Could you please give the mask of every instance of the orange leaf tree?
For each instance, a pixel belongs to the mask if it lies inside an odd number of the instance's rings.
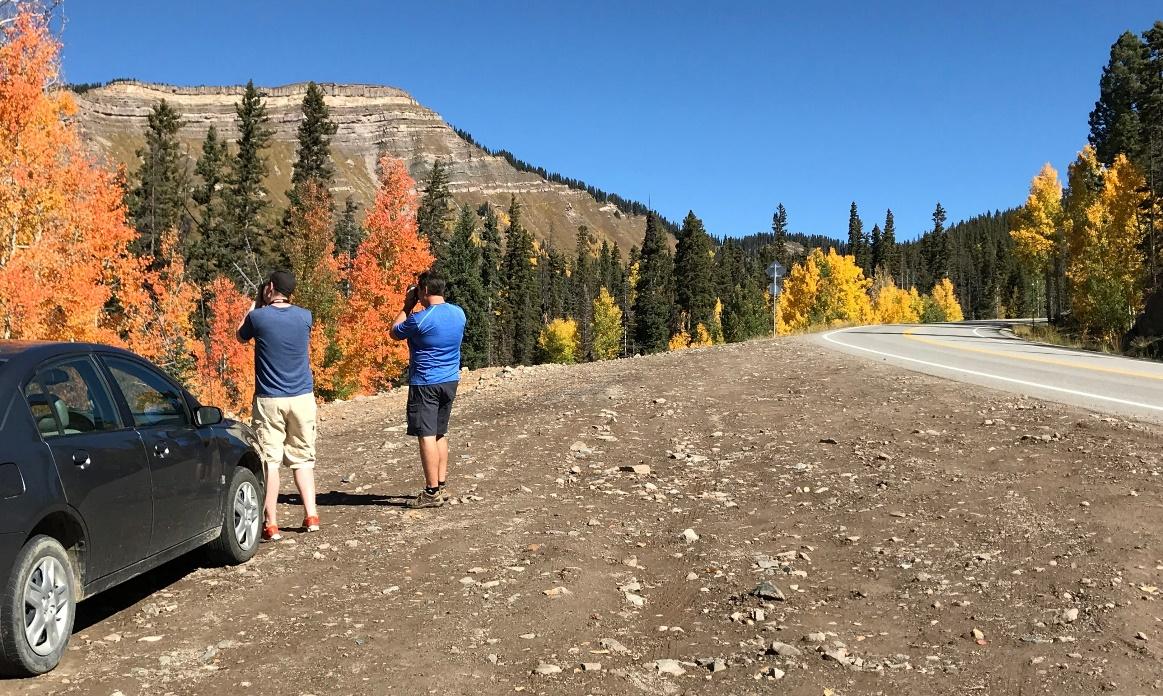
[[[59,45],[50,33],[44,16],[25,10],[4,28],[0,51],[0,337],[95,341],[124,345],[128,328],[127,318],[148,298],[143,281],[143,264],[128,251],[136,232],[127,224],[122,192],[115,175],[98,167],[83,147],[75,125],[65,119],[76,109],[68,92],[51,88],[59,78]]]
[[[408,360],[407,347],[390,339],[391,323],[402,306],[407,287],[414,282],[418,273],[430,267],[434,259],[427,242],[419,236],[416,217],[417,199],[414,180],[410,177],[402,160],[385,155],[380,161],[380,185],[374,202],[365,219],[367,234],[351,261],[346,280],[351,293],[339,319],[339,350],[341,355],[335,369],[334,383],[340,393],[373,393],[390,388],[403,372]]]
[[[242,416],[249,412],[254,389],[253,345],[240,343],[235,335],[239,323],[251,304],[252,299],[241,293],[230,279],[220,275],[212,281],[207,290],[209,315],[206,319],[207,331],[204,347],[197,371],[197,385],[193,391],[203,403],[218,406],[235,415]]]

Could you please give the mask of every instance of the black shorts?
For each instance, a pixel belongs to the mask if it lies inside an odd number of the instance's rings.
[[[458,383],[454,381],[432,385],[410,385],[407,406],[407,435],[419,437],[443,436],[447,434],[453,401],[455,400]]]

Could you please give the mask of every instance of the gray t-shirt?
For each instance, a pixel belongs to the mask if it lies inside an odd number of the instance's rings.
[[[279,306],[270,305],[253,310],[247,315],[239,332],[240,339],[255,341],[255,396],[262,398],[293,397],[314,392],[309,356],[309,344],[313,319],[309,310],[296,306]]]

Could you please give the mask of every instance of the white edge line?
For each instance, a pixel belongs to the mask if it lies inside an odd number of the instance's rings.
[[[851,330],[852,329],[841,329],[827,333],[823,336],[824,340],[839,346],[885,357],[914,363],[938,369],[956,372],[999,381],[1087,398],[1110,402],[1132,407],[1148,409],[1154,411],[1163,412],[1163,407],[1059,387],[962,368],[944,365],[845,343],[834,339],[833,335]]]

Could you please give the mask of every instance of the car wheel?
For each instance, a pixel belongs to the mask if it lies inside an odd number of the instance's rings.
[[[217,565],[235,565],[244,563],[253,557],[259,545],[262,515],[262,489],[255,476],[249,469],[239,466],[234,469],[230,485],[226,489],[222,528],[219,537],[208,545],[210,561]]]
[[[4,589],[0,607],[0,672],[15,676],[31,676],[48,672],[57,666],[66,648],[73,628],[77,593],[72,564],[63,546],[55,539],[41,534],[30,539],[17,555],[8,584]]]

